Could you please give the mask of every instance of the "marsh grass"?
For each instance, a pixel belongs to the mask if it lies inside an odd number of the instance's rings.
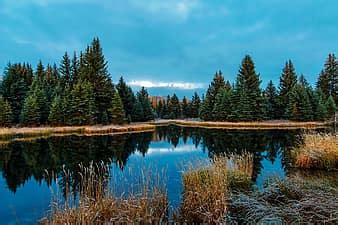
[[[236,188],[245,189],[251,187],[251,177],[252,165],[249,165],[252,160],[251,154],[247,154],[243,156],[215,156],[212,163],[210,165],[199,168],[195,166],[187,169],[183,174],[183,186],[182,203],[177,216],[179,222],[198,223],[222,223],[226,221],[228,203],[230,188]]]
[[[335,134],[304,134],[303,143],[301,143],[299,147],[293,149],[294,161],[295,166],[300,168],[309,169],[320,169],[331,170],[338,169],[338,136]]]
[[[164,222],[168,220],[168,200],[165,188],[149,182],[147,176],[143,176],[140,181],[139,188],[137,191],[133,190],[127,191],[118,196],[110,191],[110,167],[103,164],[92,164],[87,167],[80,165],[80,184],[78,201],[72,201],[70,188],[66,187],[68,193],[64,202],[59,202],[56,197],[53,201],[51,213],[49,217],[41,220],[39,224],[98,224],[125,223],[129,224],[134,223],[145,223],[143,224]],[[64,170],[65,176],[72,176],[65,170]]]
[[[268,182],[262,190],[256,190],[249,193],[233,192],[229,206],[229,212],[231,213],[232,221],[236,221],[245,224],[260,224],[264,223],[277,224],[336,224],[338,223],[338,191],[336,186],[331,186],[326,183],[304,181],[296,177],[285,180],[274,179]]]

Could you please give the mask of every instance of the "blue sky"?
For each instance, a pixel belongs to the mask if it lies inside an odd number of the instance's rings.
[[[293,59],[298,74],[303,73],[311,83],[314,83],[328,53],[338,51],[338,2],[334,0],[292,0],[257,0],[253,1],[223,0],[205,1],[199,0],[66,0],[0,0],[0,65],[2,70],[8,62],[27,61],[35,66],[40,58],[45,63],[58,62],[65,51],[82,50],[97,35],[101,40],[105,55],[109,63],[109,70],[115,82],[121,74],[134,86],[143,85],[159,90],[175,87],[174,89],[191,91],[195,88],[206,88],[216,70],[222,69],[226,79],[234,80],[241,61],[245,54],[251,54],[263,81],[263,87],[271,78],[276,84],[286,59]]]

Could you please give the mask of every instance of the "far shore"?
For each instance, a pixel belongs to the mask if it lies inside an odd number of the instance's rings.
[[[163,126],[174,125],[178,126],[191,127],[215,129],[251,130],[262,130],[285,129],[306,129],[325,128],[330,124],[323,122],[304,122],[282,121],[246,122],[222,122],[191,120],[156,120],[142,123],[134,123],[122,125],[103,125],[81,126],[69,126],[53,127],[49,126],[43,127],[22,127],[0,128],[0,139],[5,140],[16,138],[44,136],[61,135],[69,135],[73,134],[82,135],[94,135],[115,134],[122,133],[141,132],[154,131],[157,126]]]

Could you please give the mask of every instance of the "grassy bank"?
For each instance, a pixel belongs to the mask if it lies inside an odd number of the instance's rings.
[[[305,122],[283,121],[264,121],[258,122],[260,121],[254,122],[227,122],[205,121],[183,120],[160,120],[153,123],[159,126],[173,125],[189,127],[209,128],[214,129],[229,129],[252,130],[259,130],[263,129],[267,130],[272,129],[305,129],[324,128],[328,126],[328,124],[324,122]]]
[[[87,135],[98,135],[116,133],[125,133],[136,132],[151,131],[155,130],[155,125],[144,123],[134,123],[136,124],[121,125],[121,126],[117,125],[93,126],[76,126],[54,127],[34,127],[30,128],[26,127],[20,128],[0,128],[0,140],[7,140],[15,138],[22,138],[41,137],[55,135],[68,135],[72,134]]]
[[[300,144],[300,146],[293,149],[294,165],[299,168],[308,169],[315,169],[334,170],[338,170],[338,136],[335,134],[305,134],[304,137],[303,143]]]

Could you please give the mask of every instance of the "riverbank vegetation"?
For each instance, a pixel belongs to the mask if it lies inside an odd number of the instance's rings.
[[[303,75],[297,76],[292,60],[287,61],[282,72],[278,89],[270,80],[265,90],[261,88],[260,76],[256,71],[253,59],[248,55],[244,56],[234,84],[225,80],[221,71],[217,72],[207,90],[206,94],[201,97],[196,93],[192,96],[191,100],[185,97],[181,101],[176,94],[151,103],[146,89],[142,88],[135,94],[121,76],[116,86],[112,81],[99,39],[95,38],[84,52],[74,53],[71,58],[66,51],[59,65],[45,65],[40,61],[34,71],[29,63],[9,63],[5,70],[0,87],[0,126],[4,127],[17,126],[75,126],[101,124],[123,124],[129,122],[143,122],[158,118],[168,119],[199,118],[206,121],[230,121],[235,122],[273,120],[280,119],[298,121],[318,121],[331,120],[337,108],[338,101],[337,92],[337,79],[338,63],[334,54],[329,54],[323,69],[318,78],[316,88],[311,87]]]
[[[293,150],[295,165],[297,167],[305,169],[316,169],[333,170],[338,169],[338,138],[336,134],[305,134],[303,139],[303,143],[298,147]]]

